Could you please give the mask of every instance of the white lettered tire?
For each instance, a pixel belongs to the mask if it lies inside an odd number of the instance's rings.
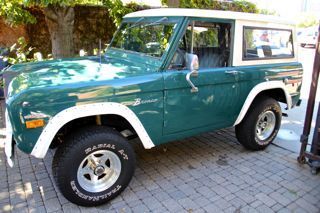
[[[101,126],[95,126],[93,127],[86,127],[71,135],[69,135],[64,143],[58,147],[54,156],[52,168],[54,177],[60,191],[69,201],[82,206],[95,206],[103,204],[114,198],[122,192],[128,185],[133,175],[135,166],[135,155],[131,146],[125,138],[116,131],[110,128]]]
[[[281,108],[279,104],[275,99],[265,96],[257,97],[248,111],[245,117],[240,124],[235,127],[237,139],[245,148],[252,150],[262,150],[272,143],[272,142],[276,137],[281,125],[281,121],[282,115]]]

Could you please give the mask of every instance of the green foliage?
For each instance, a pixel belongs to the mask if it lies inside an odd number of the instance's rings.
[[[102,2],[98,0],[0,0],[0,17],[4,17],[7,22],[11,25],[15,25],[27,23],[34,23],[36,22],[36,18],[30,14],[30,12],[25,8],[36,6],[42,7],[46,7],[49,5],[70,6],[74,6],[78,4],[98,5],[102,5]]]
[[[24,9],[24,4],[23,6],[22,1],[16,0],[12,0],[8,1],[4,0],[0,0],[0,17],[4,17],[7,23],[11,25],[16,25],[26,23],[35,23],[36,21],[35,17],[32,16],[28,11]]]
[[[214,8],[217,9],[222,10],[226,10],[242,12],[253,13],[257,13],[259,12],[255,4],[248,1],[242,0],[235,0],[237,1],[229,2],[220,2],[214,1]]]
[[[121,0],[0,0],[0,17],[4,17],[7,22],[12,25],[27,23],[35,23],[36,21],[35,17],[30,14],[26,9],[26,8],[35,6],[40,7],[47,7],[50,5],[64,6],[87,5],[98,5],[107,7],[110,15],[114,19],[114,23],[118,26],[121,23],[123,16],[129,13],[136,11],[145,9],[149,9],[151,7],[144,5],[140,5],[132,2],[128,4],[124,5]]]
[[[102,4],[107,7],[110,15],[112,19],[113,19],[116,26],[119,26],[121,22],[123,17],[127,14],[133,12],[146,9],[150,9],[150,7],[145,5],[140,5],[133,2],[123,5],[122,1],[120,0],[102,0]]]
[[[32,50],[33,52],[34,48],[28,46],[28,45],[24,37],[20,37],[16,43],[10,47],[10,48],[8,56],[6,56],[5,55],[4,60],[9,62],[10,64],[14,64],[26,62],[36,61],[39,60],[32,55]]]
[[[206,0],[180,0],[180,8],[195,8],[204,9],[223,10],[234,11],[252,13],[257,13],[259,12],[255,4],[245,0],[237,0],[229,2],[230,1],[226,1]],[[162,4],[166,5],[168,2],[168,0],[161,0]]]
[[[298,21],[298,25],[296,25],[300,28],[305,28],[319,25],[319,21],[320,21],[315,15],[311,14],[302,14],[299,19]]]
[[[102,2],[98,0],[25,0],[23,1],[26,6],[35,6],[46,7],[50,5],[66,6],[85,5],[102,5]]]
[[[262,9],[258,12],[261,14],[268,15],[280,16],[279,15],[276,11],[272,10]]]

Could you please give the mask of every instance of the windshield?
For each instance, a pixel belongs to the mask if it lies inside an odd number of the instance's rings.
[[[139,20],[132,22],[125,22],[123,23],[115,36],[111,45],[111,48],[115,48],[123,50],[136,52],[159,58],[162,56],[169,44],[175,28],[177,24],[177,22],[170,21],[168,18],[164,17],[165,18],[157,18],[152,20],[147,20],[144,18],[140,18]]]

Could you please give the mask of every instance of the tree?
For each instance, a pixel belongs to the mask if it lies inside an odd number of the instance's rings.
[[[305,28],[314,26],[316,27],[319,23],[319,18],[318,20],[315,14],[313,14],[301,13],[299,17],[297,26],[300,28]]]
[[[167,3],[168,7],[172,7],[176,8],[179,7],[180,3],[180,1],[178,0],[168,0]]]
[[[169,6],[167,7],[176,7],[176,5],[181,8],[195,8],[204,9],[223,10],[236,11],[240,12],[257,13],[259,12],[255,4],[245,0],[224,1],[212,0],[162,0],[162,4],[165,4]]]
[[[93,3],[89,0],[82,1],[78,0],[77,1],[65,0],[9,0],[11,1],[2,0],[0,3],[0,15],[4,17],[10,24],[35,23],[36,21],[34,17],[26,10],[28,7],[32,7],[37,6],[42,8],[44,13],[51,39],[52,47],[52,53],[54,58],[59,58],[70,57],[74,55],[73,42],[74,11],[73,6],[77,4]]]
[[[123,7],[121,0],[0,0],[0,16],[4,17],[7,22],[12,25],[27,23],[35,23],[36,19],[28,12],[27,8],[32,7],[39,7],[43,10],[50,35],[52,46],[52,54],[54,58],[60,58],[71,57],[74,55],[73,34],[75,13],[74,12],[74,5],[85,4],[107,6],[110,14],[114,19],[116,24],[120,23],[122,16],[139,8],[134,8],[132,3],[132,8]]]
[[[102,0],[102,4],[108,8],[109,14],[113,19],[116,26],[119,26],[121,22],[123,17],[127,14],[133,12],[141,10],[150,9],[150,6],[137,4],[138,3],[131,2],[125,5],[124,6],[121,0]]]
[[[61,58],[70,57],[74,55],[73,35],[74,21],[74,16],[75,16],[73,7],[56,5],[49,5],[44,8],[44,12],[47,24],[51,39],[52,45],[52,53],[54,58]]]

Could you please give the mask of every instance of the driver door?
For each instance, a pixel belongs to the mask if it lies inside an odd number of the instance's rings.
[[[189,131],[205,131],[209,129],[221,128],[231,126],[236,119],[237,105],[239,94],[239,89],[237,72],[230,65],[231,31],[235,24],[228,22],[224,23],[211,20],[193,19],[190,20],[185,33],[181,38],[175,54],[168,69],[164,74],[164,79],[165,89],[164,94],[165,98],[164,105],[164,135],[174,134]],[[190,78],[194,85],[198,88],[198,92],[192,92],[190,86],[186,80],[186,75],[191,71],[186,68],[185,53],[192,53],[197,55],[199,59],[199,65],[198,75]]]

